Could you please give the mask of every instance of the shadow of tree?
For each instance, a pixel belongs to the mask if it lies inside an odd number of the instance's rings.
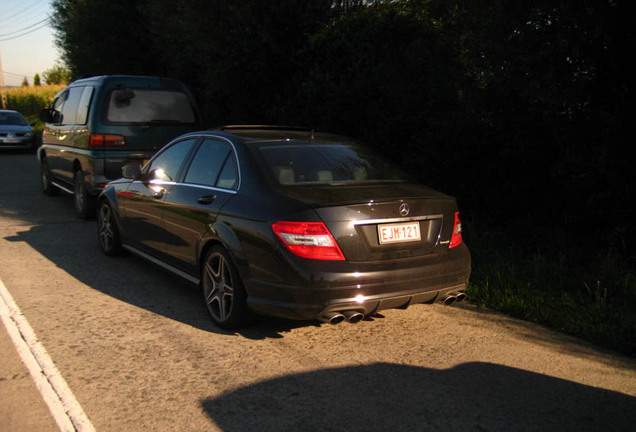
[[[630,431],[636,423],[636,398],[510,367],[487,363],[466,363],[447,370],[440,370],[393,364],[378,364],[324,370],[287,376],[254,384],[220,396],[201,401],[202,407],[212,420],[225,432],[254,430],[263,431],[427,431]]]

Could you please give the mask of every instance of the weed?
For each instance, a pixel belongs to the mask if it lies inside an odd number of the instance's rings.
[[[634,355],[636,351],[636,274],[630,261],[608,252],[589,257],[577,250],[569,250],[552,247],[541,249],[507,245],[502,247],[502,237],[480,236],[470,245],[473,258],[473,274],[467,292],[472,302],[480,306],[489,307],[520,318],[543,324],[600,345]]]

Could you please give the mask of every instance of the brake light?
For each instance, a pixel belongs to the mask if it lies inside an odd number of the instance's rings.
[[[272,224],[272,230],[278,238],[289,251],[298,256],[305,258],[323,260],[346,260],[334,238],[326,226],[321,222],[295,222],[279,221]]]
[[[450,243],[449,248],[453,248],[459,246],[462,242],[462,234],[461,222],[459,218],[459,212],[456,212],[455,214],[453,231]]]
[[[124,147],[126,144],[125,137],[120,135],[98,134],[90,134],[88,137],[88,147]]]

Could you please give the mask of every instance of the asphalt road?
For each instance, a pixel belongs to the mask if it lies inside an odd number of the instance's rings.
[[[222,331],[213,326],[196,289],[133,256],[108,258],[99,251],[95,221],[80,221],[74,216],[71,196],[44,197],[39,190],[39,167],[35,155],[0,153],[0,277],[97,431],[402,431],[632,431],[636,420],[636,361],[550,330],[472,306],[415,305],[406,310],[391,310],[358,324],[331,325],[262,318],[253,327],[237,332]],[[52,431],[57,427],[3,327],[0,331],[0,431]]]

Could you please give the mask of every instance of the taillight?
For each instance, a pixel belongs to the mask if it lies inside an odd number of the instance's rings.
[[[124,147],[126,144],[124,136],[117,135],[101,134],[90,134],[88,137],[88,147]]]
[[[323,260],[346,260],[343,254],[329,230],[322,222],[295,222],[279,221],[271,225],[272,229],[278,238],[289,251],[298,256],[305,258]]]
[[[455,214],[453,231],[450,243],[449,248],[452,248],[458,246],[462,243],[462,234],[461,222],[459,218],[459,212],[456,212]]]

